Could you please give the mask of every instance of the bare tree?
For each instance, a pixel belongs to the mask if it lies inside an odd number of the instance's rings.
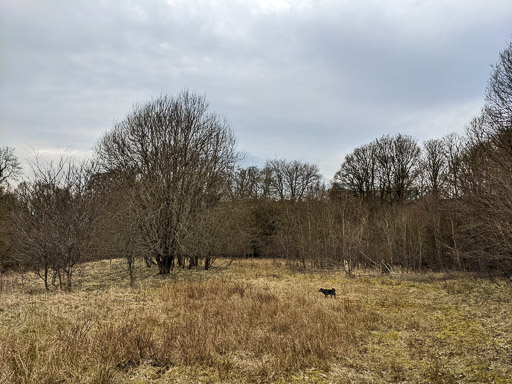
[[[270,176],[270,186],[272,195],[277,199],[282,200],[301,200],[307,197],[319,184],[321,177],[318,167],[312,164],[295,161],[288,162],[283,159],[268,160],[263,174]]]
[[[426,185],[426,192],[431,194],[435,197],[439,197],[442,192],[444,182],[446,178],[445,176],[447,171],[447,163],[445,153],[444,142],[440,139],[432,139],[424,142],[424,148],[423,157],[421,163],[422,173],[423,173]]]
[[[512,271],[512,227],[510,219],[512,212],[512,55],[512,42],[500,55],[500,60],[494,67],[488,84],[484,108],[470,123],[467,130],[467,143],[461,157],[461,198],[457,212],[462,223],[455,231],[461,240],[459,247],[466,260],[470,263],[472,268],[488,269],[493,268],[508,272]]]
[[[261,180],[261,197],[268,200],[275,198],[275,192],[274,194],[275,186],[274,177],[272,168],[265,166],[260,172],[261,177],[260,182]]]
[[[5,187],[9,179],[13,180],[17,180],[21,174],[22,168],[20,163],[14,152],[14,149],[9,147],[2,147],[0,150],[0,188]]]
[[[505,50],[500,53],[500,60],[494,67],[488,85],[486,94],[485,105],[483,113],[484,123],[481,130],[485,139],[491,143],[497,154],[496,159],[499,163],[501,168],[512,174],[512,41]]]
[[[341,169],[335,174],[335,183],[347,188],[361,196],[370,198],[378,192],[381,202],[400,202],[415,197],[417,193],[417,181],[419,174],[420,150],[416,142],[409,136],[399,134],[393,137],[384,136],[367,145],[359,147],[346,157]]]
[[[357,148],[351,153],[346,156],[340,170],[335,174],[334,181],[342,188],[346,188],[367,199],[371,199],[375,196],[377,169],[377,149],[376,145],[374,142],[361,146]]]
[[[205,98],[184,91],[176,97],[162,96],[146,104],[135,106],[132,112],[101,139],[97,145],[96,152],[104,170],[120,170],[131,173],[134,179],[133,192],[136,197],[134,208],[136,215],[139,219],[139,230],[145,246],[155,259],[161,274],[170,273],[174,266],[175,260],[180,254],[180,247],[185,235],[192,230],[193,218],[206,208],[219,202],[229,186],[229,179],[233,172],[238,156],[235,150],[235,139],[226,121],[210,111]]]
[[[301,200],[307,197],[319,184],[321,177],[320,171],[316,165],[307,163],[303,163],[295,160],[288,164],[286,168],[285,177],[286,184],[289,191],[290,200]]]
[[[95,195],[95,200],[100,212],[93,228],[95,243],[91,251],[94,258],[101,259],[122,258],[126,260],[130,286],[134,286],[135,280],[135,264],[137,259],[147,259],[147,254],[141,240],[135,206],[135,195],[132,186],[135,181],[130,175],[120,172],[95,173],[92,183]]]
[[[15,200],[9,186],[9,181],[13,181],[18,180],[22,169],[18,159],[14,153],[14,149],[9,147],[2,147],[0,150],[0,263],[0,267],[4,267],[8,265],[9,257],[9,251],[11,247],[11,242],[15,235],[10,217],[11,210],[15,208]]]
[[[255,199],[262,195],[261,185],[262,181],[262,175],[257,166],[251,166],[247,168],[237,168],[233,180],[233,189],[232,193],[234,198],[239,199]]]
[[[16,259],[29,267],[43,279],[46,289],[49,289],[49,274],[52,270],[59,279],[59,286],[63,288],[63,278],[65,278],[65,288],[71,290],[73,273],[93,240],[90,229],[98,213],[94,209],[93,197],[90,188],[90,179],[94,171],[94,165],[86,161],[77,162],[70,158],[62,158],[58,163],[46,162],[39,159],[33,164],[33,178],[28,182],[22,183],[17,190],[18,207],[13,213],[13,221],[17,235],[14,250]]]
[[[393,167],[393,188],[395,197],[398,202],[417,196],[417,189],[415,184],[419,173],[420,149],[415,141],[409,136],[399,134],[393,138],[393,150],[391,160]]]
[[[184,254],[188,255],[190,267],[199,266],[199,261],[204,260],[204,269],[208,270],[219,256],[229,258],[239,257],[251,254],[251,233],[247,221],[246,209],[244,208],[245,201],[226,201],[206,209],[194,217],[194,221],[193,230],[183,240],[181,248]]]
[[[447,169],[446,178],[448,191],[448,197],[458,198],[460,195],[460,178],[462,163],[463,140],[461,136],[455,133],[451,133],[442,138],[445,151],[445,155],[447,163]]]

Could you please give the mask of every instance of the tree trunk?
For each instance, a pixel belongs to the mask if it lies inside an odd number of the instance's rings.
[[[134,285],[135,280],[134,273],[133,268],[134,270],[134,259],[131,257],[127,257],[128,270],[129,274],[130,283],[130,287],[133,287]]]
[[[152,259],[151,257],[145,256],[144,255],[144,260],[147,267],[150,268],[154,264],[156,264]]]
[[[189,269],[194,268],[192,267],[197,267],[199,264],[199,257],[197,256],[191,256],[189,259]]]
[[[463,270],[462,265],[460,254],[458,246],[456,239],[455,227],[453,218],[451,214],[449,216],[450,220],[452,236],[453,244],[455,255],[455,257],[459,270]]]
[[[49,268],[47,264],[45,264],[44,269],[44,278],[45,290],[48,291],[49,291],[48,276]]]
[[[164,249],[163,254],[157,255],[156,259],[159,270],[159,274],[170,274],[170,271],[173,270],[174,266],[174,257],[175,259],[174,253],[167,249]]]
[[[185,262],[184,258],[185,259],[183,255],[179,254],[177,257],[178,266],[184,268],[185,268]]]
[[[72,287],[72,267],[70,266],[66,272],[66,280],[67,278],[66,285],[66,289],[69,293],[71,291]]]
[[[57,275],[59,282],[59,288],[62,292],[63,289],[62,278],[61,270],[59,267],[57,274]]]

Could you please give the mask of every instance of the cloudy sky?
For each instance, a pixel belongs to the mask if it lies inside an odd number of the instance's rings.
[[[491,67],[512,37],[512,0],[264,0],[242,1],[172,0],[168,1],[94,0],[0,0],[0,146],[15,147],[18,156],[24,161],[37,152],[50,160],[61,152],[89,157],[98,138],[126,115],[133,105],[163,94],[175,94],[184,89],[205,95],[212,109],[228,119],[238,138],[239,149],[246,153],[246,164],[260,165],[269,158],[295,159],[317,164],[326,178],[331,179],[346,154],[354,148],[385,134],[403,133],[411,135],[420,142],[455,131],[462,132],[465,125],[480,109]]]

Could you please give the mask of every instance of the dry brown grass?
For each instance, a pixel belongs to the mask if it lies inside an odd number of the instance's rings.
[[[511,286],[504,283],[499,286],[483,279],[400,276],[408,279],[361,276],[349,279],[341,271],[321,272],[302,272],[291,269],[279,262],[245,260],[235,262],[230,268],[207,271],[180,270],[167,277],[154,276],[155,271],[139,268],[136,288],[129,288],[125,268],[121,261],[86,264],[77,278],[77,288],[73,293],[43,292],[38,281],[27,276],[0,275],[0,383],[125,383],[204,382],[419,383],[512,383],[512,351]],[[338,299],[327,299],[317,290],[321,287],[337,289]]]

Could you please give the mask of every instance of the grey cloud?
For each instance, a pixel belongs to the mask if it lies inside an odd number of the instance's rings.
[[[80,151],[89,151],[99,136],[127,113],[132,105],[163,93],[175,93],[184,88],[205,94],[214,109],[228,118],[239,138],[241,148],[255,161],[276,156],[318,163],[329,179],[350,149],[381,135],[399,130],[422,140],[430,135],[441,135],[448,130],[461,130],[482,99],[491,64],[510,37],[509,22],[512,4],[498,0],[486,2],[474,1],[312,1],[296,2],[182,1],[54,1],[36,2],[10,0],[0,4],[2,59],[0,99],[1,144],[20,146],[23,141],[42,148],[71,146]]]

